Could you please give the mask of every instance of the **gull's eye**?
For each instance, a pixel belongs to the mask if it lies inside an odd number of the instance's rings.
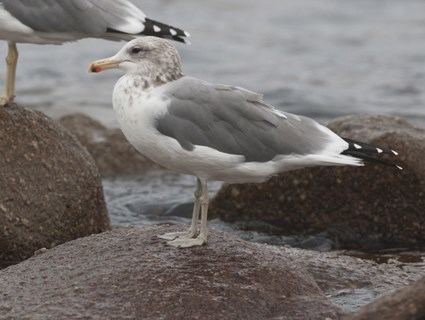
[[[131,49],[131,54],[137,54],[143,51],[143,49],[139,47],[135,47]]]

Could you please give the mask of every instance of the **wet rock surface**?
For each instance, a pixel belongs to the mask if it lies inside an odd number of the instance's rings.
[[[19,264],[0,271],[0,319],[16,318],[69,319],[303,319],[339,319],[338,310],[326,298],[311,276],[304,272],[302,267],[281,251],[268,246],[246,242],[221,232],[211,230],[210,241],[207,246],[185,249],[178,249],[168,246],[155,235],[177,229],[176,226],[147,227],[118,228],[109,232],[75,240],[49,250]]]
[[[61,243],[94,233],[102,232],[110,227],[100,179],[96,166],[88,153],[68,132],[41,113],[30,111],[15,105],[0,106],[0,268],[16,263],[33,255],[35,251],[43,247],[50,248]]]
[[[392,294],[387,295],[368,305],[363,308],[356,314],[345,318],[347,320],[418,320],[425,319],[425,278],[423,278],[414,284],[408,287],[400,289]]]
[[[422,157],[425,152],[425,130],[414,127],[403,119],[385,116],[348,116],[331,121],[330,128],[342,136],[397,150],[399,154],[400,164],[405,168],[402,172],[387,166],[369,164],[364,168],[342,167],[323,167],[307,169],[285,173],[262,184],[230,185],[223,187],[211,205],[211,212],[226,221],[237,222],[242,228],[286,235],[297,234],[315,234],[323,231],[332,239],[335,247],[374,250],[384,248],[398,247],[423,248],[425,244],[425,164]]]
[[[142,174],[148,170],[158,167],[151,161],[144,157],[131,146],[126,139],[120,129],[108,129],[100,123],[93,119],[83,114],[74,114],[60,118],[59,122],[72,133],[74,134],[79,141],[89,152],[94,159],[99,170],[102,176]]]
[[[283,252],[288,258],[297,263],[305,270],[311,274],[319,286],[325,293],[327,297],[345,313],[352,313],[356,311],[361,307],[388,293],[411,284],[420,279],[425,273],[425,262],[423,258],[419,257],[416,262],[406,263],[394,257],[383,263],[376,263],[375,261],[362,259],[346,255],[353,253],[344,251],[324,252],[320,252],[308,250],[304,250],[288,247],[270,247],[274,250]]]

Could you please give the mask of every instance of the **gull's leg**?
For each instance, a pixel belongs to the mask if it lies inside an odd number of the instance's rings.
[[[16,73],[18,57],[18,52],[17,48],[16,43],[12,42],[8,42],[8,54],[6,60],[7,67],[7,71],[5,89],[4,95],[0,99],[0,105],[4,105],[9,102],[13,102],[15,95],[15,89]]]
[[[201,207],[201,222],[200,233],[197,238],[192,239],[186,238],[179,238],[172,241],[167,242],[169,245],[181,248],[185,248],[189,247],[198,246],[206,244],[208,235],[207,224],[208,205],[209,203],[208,193],[207,182],[206,180],[201,180],[201,191],[202,189],[200,201]]]
[[[168,233],[158,236],[159,238],[167,240],[173,240],[177,238],[194,238],[197,234],[197,228],[201,203],[200,204],[201,194],[201,182],[198,178],[197,181],[197,185],[195,193],[195,199],[192,216],[192,220],[191,225],[188,231],[182,232],[176,232]]]

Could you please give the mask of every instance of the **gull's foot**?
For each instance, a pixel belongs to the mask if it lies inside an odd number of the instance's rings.
[[[168,241],[167,244],[178,248],[187,248],[196,246],[200,246],[206,244],[207,240],[203,237],[198,237],[196,238],[190,238],[192,239],[186,238],[179,238],[175,240],[171,241]]]
[[[10,102],[13,102],[13,99],[10,99],[4,96],[0,96],[0,106],[4,106]]]
[[[195,237],[196,235],[197,234],[193,231],[189,230],[190,231],[180,232],[176,232],[168,233],[161,235],[157,236],[158,238],[166,240],[174,240],[178,238],[179,239],[190,239]]]

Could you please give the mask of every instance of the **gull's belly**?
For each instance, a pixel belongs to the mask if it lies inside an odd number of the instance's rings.
[[[29,43],[48,43],[48,41],[43,40],[43,37],[37,33],[32,29],[24,24],[14,17],[0,4],[0,38],[4,40],[16,42]]]
[[[33,34],[33,30],[27,26],[23,24],[18,20],[11,15],[8,11],[4,9],[3,5],[0,4],[0,38],[5,40],[21,42],[27,42],[26,40],[30,39]]]

